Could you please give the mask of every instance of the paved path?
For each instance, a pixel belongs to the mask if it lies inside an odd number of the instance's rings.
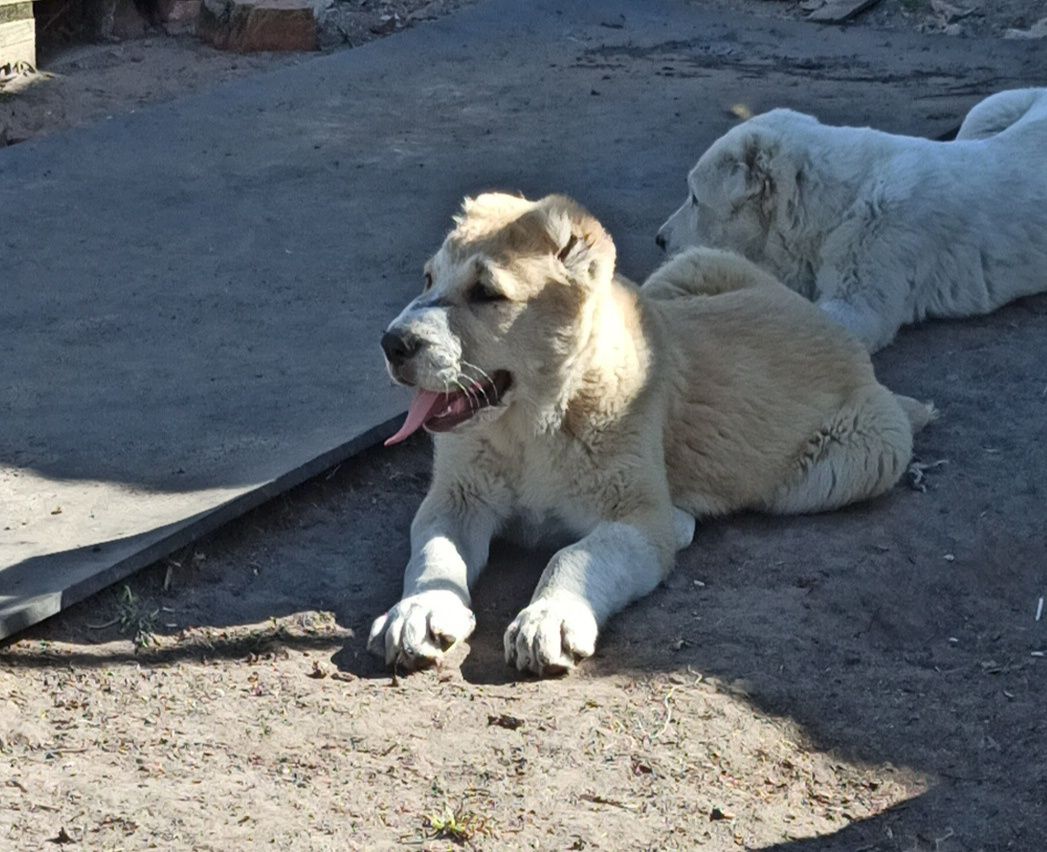
[[[755,111],[785,105],[814,112],[827,121],[871,124],[889,130],[936,135],[951,128],[969,105],[990,91],[1044,80],[1036,45],[930,38],[717,15],[692,2],[496,1],[369,45],[97,125],[0,151],[0,625],[0,638],[50,615],[387,435],[407,401],[384,377],[377,345],[380,329],[419,285],[421,263],[438,242],[461,195],[490,187],[575,194],[612,228],[626,273],[639,277],[655,263],[654,229],[682,197],[684,173],[702,149],[734,122],[727,107],[742,101]]]

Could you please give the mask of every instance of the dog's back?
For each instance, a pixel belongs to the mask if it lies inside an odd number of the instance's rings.
[[[812,437],[823,432],[832,415],[872,392],[888,393],[878,385],[868,355],[856,340],[827,319],[816,307],[745,260],[725,252],[699,250],[687,252],[655,274],[640,292],[659,329],[664,360],[661,368],[670,376],[668,425],[665,440],[670,479],[682,505],[701,516],[749,508],[768,508],[768,499],[790,476]]]

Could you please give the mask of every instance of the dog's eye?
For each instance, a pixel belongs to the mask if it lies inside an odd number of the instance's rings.
[[[690,195],[690,203],[692,207],[697,207],[699,203],[696,195],[693,191]]]
[[[427,291],[431,288],[433,283],[433,279],[431,273],[425,271],[424,276],[424,283],[423,292]]]
[[[489,287],[481,282],[477,282],[469,289],[467,298],[470,303],[486,303],[506,301],[507,297],[502,293]]]

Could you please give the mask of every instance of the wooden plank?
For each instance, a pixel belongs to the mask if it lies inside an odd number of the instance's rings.
[[[0,23],[0,67],[20,62],[27,62],[35,66],[36,62],[35,43],[35,20],[31,17],[27,19]]]
[[[35,23],[31,0],[0,0],[0,67],[26,61],[35,66],[36,61],[35,42]]]
[[[821,23],[842,23],[856,16],[876,4],[880,0],[829,0],[826,4],[808,15],[805,20]]]
[[[17,0],[17,2],[5,2],[5,0],[0,0],[0,24],[29,19],[33,19],[33,9],[31,0]]]

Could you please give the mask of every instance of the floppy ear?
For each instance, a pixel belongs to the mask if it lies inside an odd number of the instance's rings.
[[[729,161],[723,189],[732,206],[738,206],[752,199],[759,199],[765,203],[772,196],[775,188],[772,167],[774,155],[773,144],[760,133],[752,131],[743,138],[740,151],[740,156]]]
[[[551,240],[553,254],[574,282],[585,284],[591,284],[610,280],[613,274],[616,257],[616,251],[613,241],[599,221],[573,200],[562,196],[548,196],[538,204],[544,218],[544,227]]]

